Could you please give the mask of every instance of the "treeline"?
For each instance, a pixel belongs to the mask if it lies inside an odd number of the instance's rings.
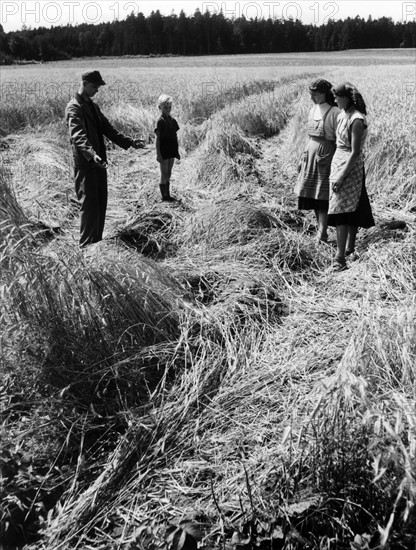
[[[198,9],[192,16],[186,16],[184,12],[164,16],[157,10],[146,17],[141,13],[132,13],[125,20],[99,24],[84,24],[32,29],[23,27],[22,30],[5,33],[0,24],[0,62],[4,64],[25,60],[50,61],[75,57],[141,55],[198,55],[330,51],[350,49],[416,47],[416,21],[394,23],[391,18],[365,19],[358,17],[335,21],[331,20],[319,26],[307,25],[296,19],[248,19],[244,16],[228,20],[223,14],[201,13]]]

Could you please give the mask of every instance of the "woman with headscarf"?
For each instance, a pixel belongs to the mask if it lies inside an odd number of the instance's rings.
[[[332,161],[330,177],[330,195],[328,217],[328,225],[335,226],[337,233],[337,253],[334,265],[334,271],[344,271],[347,267],[345,258],[355,253],[355,244],[358,227],[368,228],[374,226],[374,220],[365,185],[365,175],[363,149],[367,136],[367,111],[363,97],[353,84],[346,82],[332,89],[337,104],[342,110],[338,118],[336,133],[336,152]]]
[[[329,196],[329,179],[331,163],[335,150],[335,133],[339,108],[335,106],[335,101],[332,92],[332,84],[325,79],[318,79],[311,83],[309,87],[310,96],[314,104],[309,113],[308,120],[308,140],[306,148],[302,155],[299,170],[299,177],[294,191],[298,196],[298,209],[303,210],[314,210],[318,226],[318,241],[327,242],[327,216]]]

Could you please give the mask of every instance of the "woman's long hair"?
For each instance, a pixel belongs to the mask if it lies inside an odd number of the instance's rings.
[[[365,115],[367,114],[367,110],[365,102],[361,94],[356,87],[352,84],[348,82],[345,82],[331,89],[334,96],[347,97],[353,106],[360,112]]]

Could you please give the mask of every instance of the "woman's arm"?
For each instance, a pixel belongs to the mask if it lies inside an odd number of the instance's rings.
[[[338,179],[332,184],[333,191],[337,191],[340,187],[346,177],[352,169],[356,161],[360,154],[361,150],[361,146],[362,138],[365,128],[364,123],[362,119],[357,119],[352,122],[351,128],[351,152],[347,160],[347,161],[339,175]]]

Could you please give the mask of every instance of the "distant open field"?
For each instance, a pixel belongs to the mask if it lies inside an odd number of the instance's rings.
[[[416,194],[415,49],[300,54],[186,58],[104,58],[2,68],[0,122],[0,396],[3,437],[0,460],[3,472],[1,534],[10,549],[178,550],[322,549],[413,549],[416,538]],[[315,219],[298,209],[293,190],[306,137],[306,116],[311,105],[307,84],[318,75],[336,84],[348,79],[358,86],[368,105],[369,131],[365,159],[368,189],[377,227],[358,233],[357,258],[344,273],[332,273],[335,233],[331,230],[329,246],[316,243]],[[77,88],[80,74],[87,66],[99,69],[107,83],[96,98],[108,118],[124,133],[148,140],[147,149],[132,152],[109,146],[109,204],[104,241],[80,251],[78,247],[78,217],[64,107]],[[174,96],[173,116],[178,119],[181,162],[174,165],[172,186],[176,204],[160,203],[153,134],[157,96],[163,92]]]
[[[34,65],[3,67],[1,77],[2,106],[0,110],[1,122],[0,130],[4,135],[27,126],[33,127],[62,117],[65,105],[76,91],[81,73],[88,67],[99,67],[104,73],[108,86],[100,91],[99,103],[114,109],[121,106],[143,107],[155,117],[155,100],[162,91],[172,94],[177,103],[177,113],[183,122],[197,122],[206,118],[227,102],[238,100],[245,95],[274,89],[274,83],[287,81],[289,86],[295,85],[297,75],[322,74],[323,70],[336,79],[356,81],[362,74],[365,78],[368,67],[379,67],[375,74],[395,73],[400,68],[399,80],[395,79],[394,96],[399,101],[405,93],[409,98],[414,91],[414,79],[415,51],[408,49],[394,50],[361,50],[316,54],[282,54],[234,56],[143,58],[112,58],[86,59]],[[371,89],[371,81],[364,84]]]
[[[89,67],[97,64],[104,68],[112,68],[137,67],[144,68],[203,67],[207,68],[224,67],[249,67],[254,68],[292,65],[311,66],[328,66],[388,64],[415,64],[415,49],[406,48],[402,49],[383,49],[349,50],[330,52],[316,52],[273,54],[263,54],[203,56],[193,57],[173,56],[159,57],[151,56],[141,57],[137,56],[117,58],[108,57],[77,59],[67,61],[51,62],[46,63],[48,68],[58,68]],[[17,71],[19,67],[4,66],[4,70]]]

